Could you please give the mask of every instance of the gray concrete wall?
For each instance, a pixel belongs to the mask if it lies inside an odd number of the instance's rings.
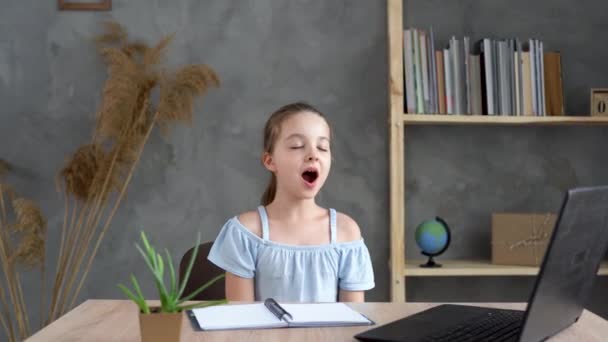
[[[358,221],[373,258],[377,285],[366,297],[372,301],[388,300],[388,179],[386,14],[384,1],[338,1],[114,0],[112,12],[58,12],[55,1],[3,0],[0,15],[0,156],[14,164],[15,172],[8,178],[24,195],[38,200],[49,221],[49,267],[56,256],[63,209],[60,195],[55,192],[54,177],[69,154],[88,141],[106,73],[90,39],[100,30],[102,20],[113,18],[124,24],[132,35],[153,42],[168,33],[176,33],[167,58],[169,64],[207,63],[217,71],[223,85],[197,103],[193,127],[176,127],[166,139],[155,133],[147,145],[127,195],[100,250],[81,298],[123,298],[115,284],[126,281],[131,273],[148,280],[143,263],[133,247],[139,229],[145,229],[156,244],[168,247],[177,257],[191,246],[198,230],[206,241],[214,238],[227,217],[256,206],[268,176],[257,161],[261,148],[261,131],[268,114],[281,105],[298,100],[310,101],[327,114],[335,132],[333,169],[319,201],[351,215]],[[561,192],[568,186],[606,182],[606,158],[601,149],[608,132],[605,128],[516,128],[432,127],[415,127],[406,131],[408,223],[410,227],[429,215],[442,214],[455,228],[456,240],[446,256],[488,256],[487,217],[492,210],[545,210],[557,207]],[[564,1],[558,3],[576,12],[575,24],[541,32],[537,36],[553,44],[561,44],[565,33],[569,44],[584,44],[595,53],[575,51],[576,61],[565,57],[566,99],[569,113],[587,113],[588,86],[608,86],[604,62],[608,50],[589,36],[605,32],[598,7],[608,7],[598,0],[586,9]],[[409,300],[524,300],[531,287],[531,279],[425,279],[407,279]],[[469,17],[476,5],[459,2],[441,2],[441,6],[430,7],[421,0],[406,15],[406,22],[423,26],[433,22],[442,39],[470,28],[457,22],[478,19],[480,14]],[[38,290],[34,275],[27,275],[26,297],[36,299]],[[598,303],[597,310],[605,308],[606,299],[597,292]],[[482,2],[497,10],[503,2]],[[408,256],[417,253],[408,239]],[[153,295],[153,289],[145,282],[144,293]],[[493,25],[478,27],[481,32],[497,28]],[[571,52],[570,45],[557,46]]]

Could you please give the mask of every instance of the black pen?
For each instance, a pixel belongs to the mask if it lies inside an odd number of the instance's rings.
[[[281,307],[274,299],[270,298],[269,298],[264,301],[264,305],[276,316],[281,320],[283,319],[283,316],[287,315],[292,321],[293,319],[292,315]]]

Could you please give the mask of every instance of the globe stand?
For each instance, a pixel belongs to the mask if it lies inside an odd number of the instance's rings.
[[[428,268],[435,268],[442,267],[442,265],[435,262],[433,258],[433,256],[429,256],[427,263],[419,265],[421,266],[419,267]]]
[[[445,245],[438,251],[434,250],[431,252],[425,252],[423,247],[421,245],[419,239],[419,231],[424,228],[426,224],[433,224],[433,221],[426,221],[419,225],[416,229],[416,241],[419,246],[423,249],[420,253],[428,257],[428,261],[424,264],[420,264],[419,267],[426,268],[438,268],[443,266],[435,262],[433,258],[440,255],[445,252],[450,244],[451,240],[451,231],[449,227],[445,221],[441,218],[437,216],[435,219],[441,226],[445,231],[446,236]],[[434,246],[431,248],[435,250]]]

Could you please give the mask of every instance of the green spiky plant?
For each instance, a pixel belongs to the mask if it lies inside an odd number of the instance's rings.
[[[165,284],[165,262],[162,255],[156,251],[154,247],[150,244],[143,230],[140,236],[144,246],[143,250],[136,242],[136,248],[143,257],[149,269],[152,273],[154,281],[159,293],[160,303],[158,310],[152,311],[144,297],[136,277],[132,274],[130,278],[133,286],[134,292],[126,286],[122,284],[117,285],[124,294],[138,305],[141,313],[148,314],[153,312],[158,313],[176,313],[190,309],[223,304],[228,301],[225,299],[201,302],[193,304],[183,304],[191,300],[200,293],[224,276],[223,274],[212,279],[191,293],[184,297],[183,293],[197,255],[200,242],[200,234],[198,235],[197,242],[189,261],[183,281],[178,281],[169,251],[165,248],[166,265],[168,265],[170,282],[169,289]]]

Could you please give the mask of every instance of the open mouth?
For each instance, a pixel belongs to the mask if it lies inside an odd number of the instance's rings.
[[[312,169],[308,169],[302,173],[302,178],[308,183],[314,183],[317,178],[318,178],[318,174],[317,170]]]

